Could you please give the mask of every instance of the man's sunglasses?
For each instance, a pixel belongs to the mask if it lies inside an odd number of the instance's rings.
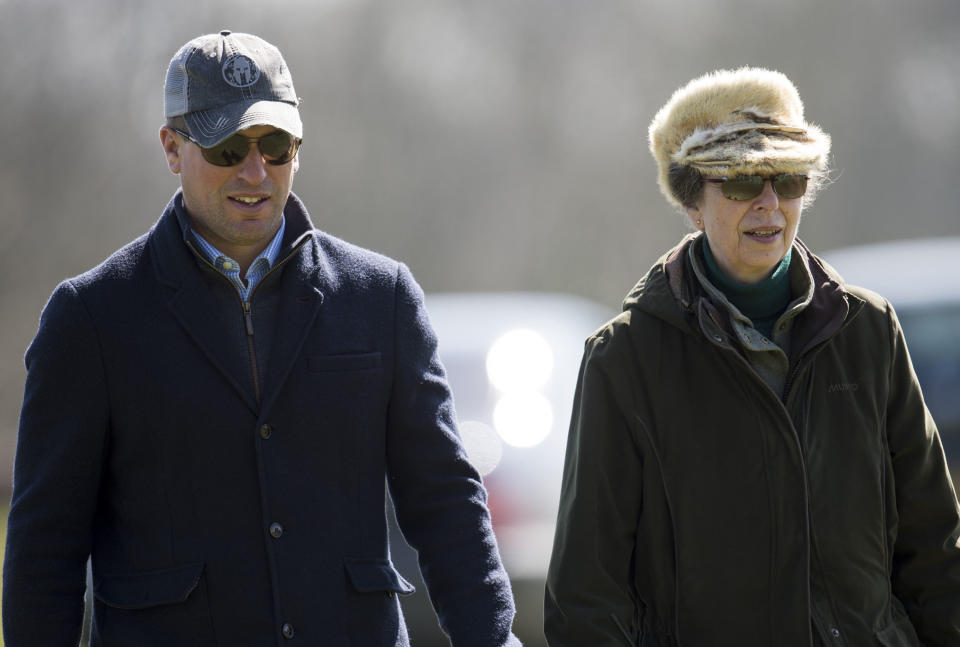
[[[762,193],[766,180],[770,181],[775,192],[781,198],[790,199],[799,198],[805,194],[807,186],[807,176],[802,174],[780,174],[770,177],[764,177],[759,175],[715,178],[705,178],[704,182],[719,183],[723,196],[731,200],[742,201],[754,199]]]
[[[245,159],[249,151],[251,144],[256,143],[260,153],[267,163],[273,165],[281,165],[289,163],[296,155],[302,140],[282,130],[276,130],[262,137],[254,138],[248,137],[238,134],[234,134],[213,147],[204,147],[188,133],[172,127],[173,131],[178,133],[197,145],[206,161],[216,166],[227,167],[237,165]]]

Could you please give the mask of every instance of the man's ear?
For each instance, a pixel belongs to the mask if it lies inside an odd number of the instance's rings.
[[[162,126],[159,131],[160,141],[166,157],[170,171],[174,174],[179,174],[181,169],[180,147],[182,143],[177,134],[167,126]]]

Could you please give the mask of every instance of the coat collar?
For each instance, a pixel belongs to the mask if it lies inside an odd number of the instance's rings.
[[[705,321],[710,320],[717,324],[709,326],[711,336],[719,334],[724,328],[725,317],[709,316],[712,308],[694,274],[688,258],[688,249],[703,233],[688,235],[658,260],[644,278],[639,281],[624,302],[624,310],[637,308],[667,321],[678,328],[705,330]],[[803,353],[829,338],[857,313],[863,304],[863,300],[846,290],[843,280],[835,271],[811,252],[801,240],[795,239],[793,251],[809,269],[814,283],[814,293],[811,302],[798,317],[794,327],[794,348]]]
[[[230,368],[236,365],[237,353],[248,353],[247,348],[239,348],[213,324],[209,312],[217,301],[208,283],[202,276],[204,259],[192,249],[189,222],[183,203],[182,193],[178,190],[147,237],[156,278],[162,289],[162,297],[172,314],[208,359],[241,395],[254,414],[261,415],[267,412],[298,357],[322,303],[329,272],[315,239],[316,231],[302,202],[292,193],[284,209],[287,225],[278,261],[270,272],[282,271],[279,281],[279,308],[276,314],[270,358],[262,358],[266,366],[261,402],[257,403],[249,391]],[[243,306],[237,295],[237,318],[243,317]],[[256,309],[256,290],[251,307]]]
[[[192,228],[183,201],[182,190],[178,189],[167,205],[160,218],[149,233],[149,244],[154,252],[153,256],[156,275],[160,282],[169,285],[179,285],[185,280],[195,258],[190,248],[192,241]],[[287,224],[278,258],[281,262],[308,239],[314,235],[316,231],[304,204],[295,194],[291,193],[284,208],[284,214]]]

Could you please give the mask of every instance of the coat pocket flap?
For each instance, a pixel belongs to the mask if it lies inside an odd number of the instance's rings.
[[[197,586],[204,568],[203,562],[166,569],[130,574],[105,576],[96,578],[94,585],[94,593],[97,599],[112,607],[120,609],[138,609],[184,602]]]
[[[415,592],[415,587],[404,578],[400,574],[388,559],[368,559],[346,558],[344,563],[351,582],[358,592],[374,592],[379,591],[392,592],[403,595],[408,595]]]

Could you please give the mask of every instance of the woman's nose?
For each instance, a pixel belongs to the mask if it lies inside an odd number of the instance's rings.
[[[756,209],[760,209],[772,211],[777,209],[779,205],[779,198],[772,186],[772,182],[769,180],[765,180],[763,190],[760,195],[756,197],[752,206]]]

